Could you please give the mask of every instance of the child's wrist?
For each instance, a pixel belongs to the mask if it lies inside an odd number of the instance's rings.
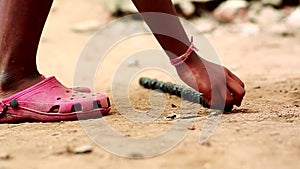
[[[185,53],[175,58],[172,58],[170,61],[173,66],[178,66],[182,64],[189,59],[189,57],[196,57],[194,56],[198,57],[196,53],[194,52],[198,50],[197,49],[194,44],[193,39],[193,38],[192,36],[189,48],[185,51]],[[193,58],[195,59],[197,58]]]

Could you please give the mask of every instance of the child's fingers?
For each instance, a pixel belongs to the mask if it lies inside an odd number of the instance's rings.
[[[229,77],[228,79],[227,77],[227,86],[229,90],[232,94],[233,98],[233,104],[239,106],[240,106],[242,101],[245,94],[245,91],[243,87],[236,81]]]
[[[205,101],[212,107],[210,108],[217,109],[224,109],[225,111],[229,111],[233,108],[234,102],[234,97],[231,93],[227,88],[222,87],[220,88],[216,88],[210,92],[205,94],[204,97]]]
[[[230,91],[228,90],[227,89],[226,94],[225,111],[228,111],[229,107],[231,111],[232,107],[233,109],[234,102],[235,104],[234,98]]]
[[[238,83],[244,88],[245,85],[244,84],[236,75],[229,71],[228,70],[228,75],[234,80]]]

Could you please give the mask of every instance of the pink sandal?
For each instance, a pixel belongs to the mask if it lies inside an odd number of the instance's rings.
[[[110,110],[110,104],[108,96],[104,94],[90,94],[88,88],[80,88],[70,89],[64,86],[54,77],[49,77],[38,83],[22,91],[0,101],[0,123],[13,123],[33,121],[44,122],[69,121],[80,119],[83,119],[100,117],[103,115],[107,115]]]

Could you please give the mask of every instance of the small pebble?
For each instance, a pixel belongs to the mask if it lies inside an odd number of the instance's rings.
[[[53,133],[52,136],[58,136],[60,134],[58,133]]]
[[[127,66],[130,67],[138,67],[139,65],[139,61],[136,59],[131,59],[127,61]]]
[[[269,134],[271,135],[269,136],[273,136],[280,135],[280,133],[278,132],[273,132]]]
[[[8,153],[1,153],[0,156],[0,160],[8,160],[12,158],[10,154]]]
[[[293,106],[291,105],[284,105],[283,108],[291,108]]]
[[[72,30],[75,32],[81,33],[88,32],[93,32],[99,29],[101,25],[98,21],[94,20],[90,20],[92,21],[87,21],[79,23],[73,26]]]
[[[177,108],[178,107],[174,104],[171,104],[172,109],[173,108]]]
[[[180,117],[178,116],[180,115],[175,114],[177,113],[173,113],[168,115],[165,117],[165,120],[173,120]]]
[[[188,126],[188,130],[195,130],[196,128],[195,124],[191,124],[193,125]]]
[[[128,156],[132,158],[138,158],[136,159],[140,158],[143,158],[145,156],[143,154],[137,153],[132,153]]]
[[[219,112],[213,111],[209,114],[209,117],[212,117],[217,116],[223,112]]]
[[[286,19],[286,23],[288,27],[288,28],[293,30],[298,31],[300,27],[300,7],[297,7],[296,10],[293,11]]]
[[[176,1],[177,5],[178,5],[182,12],[185,16],[192,16],[196,9],[195,8],[195,7],[192,2],[188,1]]]
[[[74,148],[72,152],[76,154],[80,154],[91,153],[93,149],[93,147],[89,145],[85,145],[81,146]]]
[[[211,147],[211,143],[207,141],[208,142],[203,142],[202,145],[207,147]]]

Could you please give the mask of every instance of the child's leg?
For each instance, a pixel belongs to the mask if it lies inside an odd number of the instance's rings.
[[[53,0],[0,0],[0,72],[0,98],[3,98],[26,88],[36,83],[41,80],[36,65],[36,54],[41,34]]]
[[[41,34],[53,0],[0,0],[0,72],[0,123],[14,123],[28,121],[55,122],[60,121],[66,121],[99,117],[103,114],[107,114],[110,110],[110,106],[108,98],[105,94],[101,94],[94,95],[90,93],[81,92],[77,90],[71,90],[61,84],[53,77],[43,79],[38,72],[36,65],[36,54]]]
[[[202,59],[201,60],[194,51],[186,62],[188,67],[180,65],[176,67],[178,73],[182,80],[192,87],[204,94],[204,97],[207,103],[217,107],[225,102],[227,110],[232,108],[235,105],[240,105],[245,94],[244,85],[242,81],[227,69],[223,67],[206,61]],[[168,54],[171,59],[180,56],[187,50],[190,43],[186,33],[178,18],[176,17],[172,17],[164,18],[163,15],[159,15],[159,12],[176,16],[176,12],[172,3],[171,0],[132,0],[148,25],[165,51],[166,50],[176,55]],[[143,12],[158,12],[157,17],[154,15],[143,14]],[[193,85],[194,78],[196,80],[197,86]],[[165,34],[166,30],[169,36],[160,35]],[[177,37],[180,41],[176,40]]]

